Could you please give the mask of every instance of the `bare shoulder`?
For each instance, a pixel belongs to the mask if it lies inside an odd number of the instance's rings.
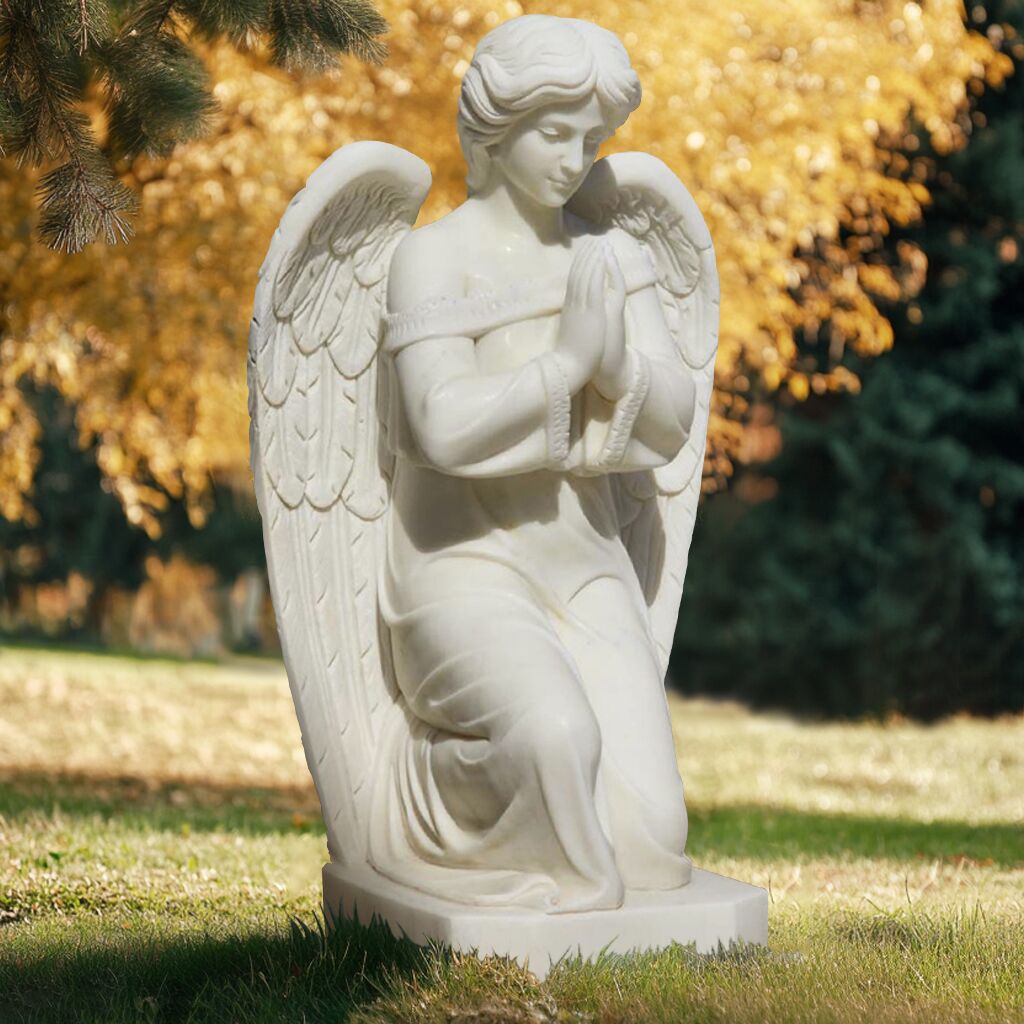
[[[462,227],[456,211],[437,221],[408,233],[397,246],[390,266],[388,284],[388,310],[393,313],[407,310],[427,300],[441,296],[457,297],[463,293],[465,274],[463,247],[460,241]]]

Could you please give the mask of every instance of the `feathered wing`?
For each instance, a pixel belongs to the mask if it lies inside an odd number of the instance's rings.
[[[627,474],[618,479],[624,513],[623,536],[647,598],[663,672],[668,666],[700,493],[718,339],[720,291],[712,240],[699,209],[686,188],[663,162],[647,154],[626,152],[597,162],[571,203],[572,210],[593,223],[618,226],[646,246],[656,268],[658,292],[667,323],[680,358],[695,377],[697,406],[688,440],[672,463],[652,472]]]
[[[414,221],[432,180],[425,164],[407,151],[383,143],[365,142],[341,147],[316,170],[285,212],[260,271],[250,332],[248,365],[251,461],[263,528],[272,596],[307,762],[320,798],[332,860],[356,864],[365,859],[367,816],[375,738],[395,694],[378,625],[377,580],[390,471],[378,395],[377,359],[388,270],[395,247]]]

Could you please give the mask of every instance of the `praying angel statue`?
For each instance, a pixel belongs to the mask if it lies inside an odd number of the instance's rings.
[[[674,939],[686,900],[708,902],[686,853],[687,820],[664,684],[701,483],[718,330],[719,288],[711,237],[689,192],[663,162],[643,153],[595,156],[641,101],[641,85],[618,38],[588,21],[533,15],[507,21],[482,38],[462,82],[456,129],[468,168],[466,202],[433,223],[411,231],[432,180],[425,163],[403,149],[377,141],[344,145],[318,168],[284,214],[260,273],[248,350],[252,463],[283,650],[306,755],[324,814],[331,861],[324,873],[328,914],[376,914],[414,938],[433,937],[526,957],[587,946],[572,921],[615,921],[609,934],[640,945],[661,939],[653,918],[628,926],[620,913],[674,907]],[[738,937],[736,926],[717,927],[717,939]],[[458,921],[476,922],[477,932],[458,933]]]

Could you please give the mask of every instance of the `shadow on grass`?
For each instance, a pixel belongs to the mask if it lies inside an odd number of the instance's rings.
[[[130,1021],[307,1020],[345,1020],[354,1011],[405,982],[426,981],[451,959],[444,950],[418,947],[407,940],[393,937],[387,927],[377,922],[367,929],[343,920],[333,932],[326,932],[320,919],[311,924],[293,918],[290,928],[273,935],[244,935],[215,938],[197,933],[141,936],[130,941],[96,933],[84,922],[62,943],[46,944],[46,954],[16,960],[0,951],[0,989],[4,994],[3,1022],[42,1024]]]
[[[1024,866],[1024,831],[1012,824],[970,824],[956,821],[920,822],[880,817],[817,813],[754,805],[691,809],[688,851],[698,859],[704,855],[772,861],[812,857],[849,857],[967,861],[983,865]],[[313,788],[253,788],[169,780],[159,782],[132,776],[55,776],[42,773],[0,772],[0,816],[15,819],[33,814],[99,817],[116,821],[120,827],[142,831],[197,832],[228,831],[244,835],[293,834],[297,831],[323,833],[319,807]]]
[[[602,953],[588,961],[568,955],[555,965],[545,983],[509,959],[453,952],[436,943],[424,948],[394,937],[378,921],[366,929],[343,919],[333,933],[325,933],[321,923],[293,919],[289,932],[214,938],[199,933],[143,936],[131,944],[104,922],[78,921],[75,937],[52,933],[34,940],[37,952],[18,961],[0,947],[0,992],[4,992],[3,1024],[124,1024],[138,1022],[203,1024],[216,1022],[355,1021],[366,1024],[533,1024],[698,1020],[688,1011],[694,983],[702,976],[719,976],[730,982],[758,979],[773,955],[759,947],[744,946],[708,955],[680,945],[640,954]],[[669,983],[677,986],[672,1016],[657,1011]],[[654,1001],[654,1017],[644,1012],[647,1001]]]

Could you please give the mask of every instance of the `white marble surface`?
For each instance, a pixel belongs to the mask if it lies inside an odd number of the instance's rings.
[[[708,875],[695,876],[685,851],[688,823],[663,687],[700,489],[718,335],[718,280],[711,237],[691,196],[670,168],[645,153],[621,154],[596,162],[597,151],[640,103],[640,83],[619,40],[596,24],[530,15],[501,25],[482,39],[463,81],[457,128],[469,169],[467,201],[431,225],[411,230],[432,181],[423,161],[395,146],[367,141],[343,147],[318,168],[281,220],[260,274],[250,338],[249,371],[253,471],[282,646],[307,758],[324,814],[332,863],[324,877],[370,878],[380,912],[397,921],[427,898],[439,901],[431,921],[455,942],[485,946],[485,927],[519,928],[515,949],[535,958],[547,939],[561,948],[588,913],[619,913],[629,943],[639,944],[652,921],[651,941],[726,941],[740,934],[728,901],[707,910]]]
[[[603,949],[615,953],[660,949],[675,943],[695,946],[698,953],[714,953],[735,943],[767,944],[767,893],[763,889],[696,868],[688,885],[669,894],[631,891],[618,909],[557,915],[519,909],[477,909],[469,911],[463,906],[397,887],[366,869],[348,871],[336,865],[324,866],[324,911],[328,922],[355,916],[364,925],[377,917],[387,922],[393,933],[421,944],[434,939],[460,951],[512,957],[542,980],[562,955],[594,959]]]

